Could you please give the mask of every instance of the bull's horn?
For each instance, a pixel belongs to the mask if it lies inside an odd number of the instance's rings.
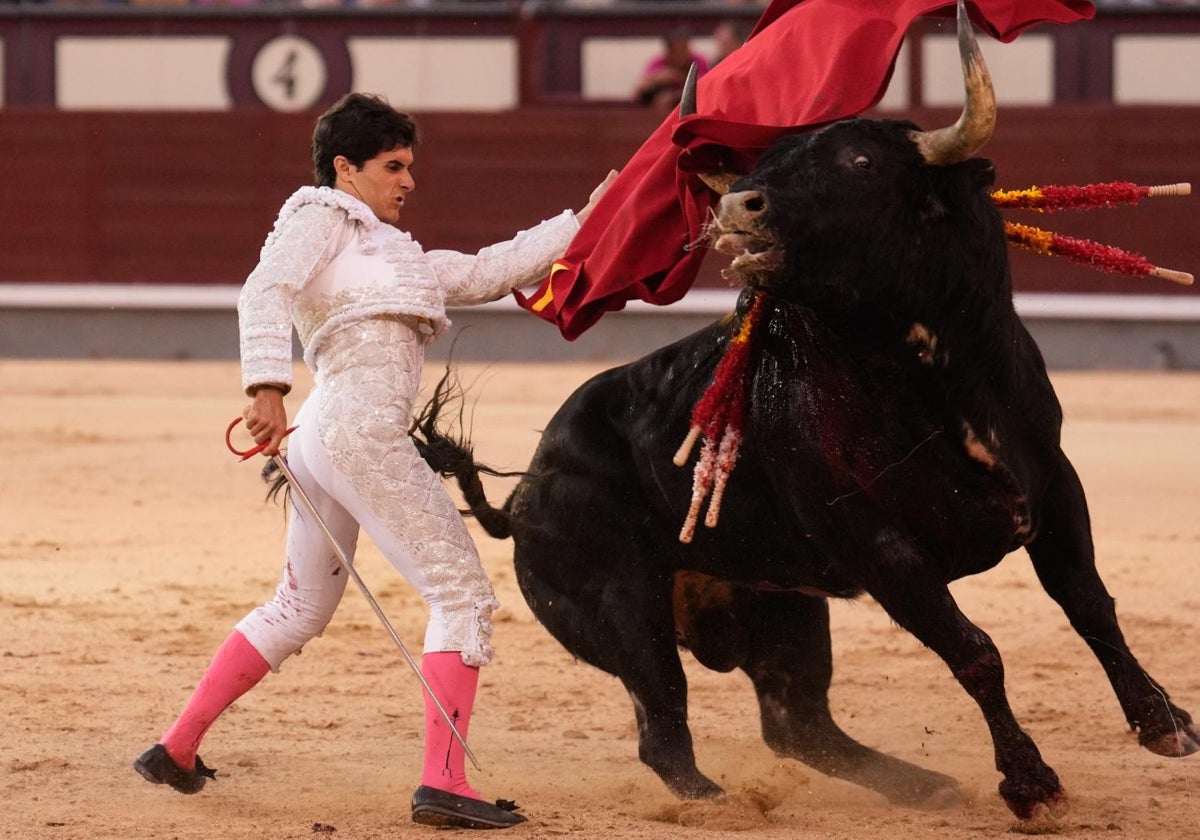
[[[975,37],[966,9],[964,0],[958,0],[957,9],[958,40],[966,93],[966,101],[962,114],[954,125],[930,131],[913,131],[910,135],[928,164],[941,166],[954,164],[966,160],[982,148],[990,138],[995,127],[996,111],[995,97],[989,73]]]
[[[679,118],[681,119],[694,115],[697,111],[697,103],[696,86],[698,74],[697,64],[692,63],[686,78],[679,108]],[[697,177],[712,190],[721,196],[728,193],[732,185],[741,175],[723,170],[715,171],[697,173]]]
[[[723,196],[729,193],[733,184],[742,176],[738,173],[729,172],[723,169],[714,171],[704,172],[697,173],[697,177],[706,185],[716,193]]]
[[[682,119],[693,115],[697,112],[696,89],[698,74],[697,64],[693,62],[690,66],[685,82],[679,107],[679,118]]]

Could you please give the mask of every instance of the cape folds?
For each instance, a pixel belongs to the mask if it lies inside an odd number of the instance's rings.
[[[745,45],[704,75],[698,82],[698,113],[684,120],[670,115],[634,154],[579,231],[565,255],[532,294],[515,293],[520,305],[555,325],[566,339],[575,339],[607,312],[620,309],[633,298],[661,305],[677,302],[693,283],[706,250],[688,245],[699,240],[715,195],[693,174],[723,163],[747,172],[761,153],[781,135],[857,115],[876,104],[885,92],[899,47],[913,20],[924,15],[954,16],[954,3],[944,0],[772,0]],[[972,22],[1004,43],[1030,27],[1043,22],[1069,23],[1095,15],[1090,0],[969,0]]]

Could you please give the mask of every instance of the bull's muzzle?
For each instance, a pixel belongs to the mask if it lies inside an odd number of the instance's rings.
[[[729,271],[749,282],[753,279],[762,281],[763,275],[772,274],[780,268],[781,262],[774,238],[762,222],[768,207],[768,202],[764,194],[757,191],[750,190],[724,194],[716,209],[716,218],[712,225],[713,242],[712,247],[719,252],[733,256]]]

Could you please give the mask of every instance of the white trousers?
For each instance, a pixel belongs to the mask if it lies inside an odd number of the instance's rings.
[[[460,651],[466,665],[482,666],[491,660],[492,611],[499,605],[462,518],[439,478],[420,457],[407,431],[420,381],[425,341],[410,318],[382,317],[355,323],[333,334],[317,356],[314,387],[295,418],[296,431],[289,437],[287,461],[297,480],[347,556],[354,557],[360,526],[387,559],[423,597],[430,610],[423,651]],[[348,578],[321,530],[298,499],[291,500],[283,576],[273,599],[249,613],[236,627],[274,669],[327,626],[343,594]]]

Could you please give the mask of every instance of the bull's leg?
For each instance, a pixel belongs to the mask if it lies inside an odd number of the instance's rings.
[[[723,794],[723,789],[700,772],[696,764],[692,738],[687,722],[687,684],[677,650],[672,639],[669,650],[656,642],[636,668],[621,676],[633,702],[639,731],[639,756],[678,797],[691,799],[712,798]]]
[[[633,702],[638,726],[640,759],[655,772],[678,797],[693,799],[717,797],[724,792],[719,786],[700,772],[696,764],[691,733],[687,721],[687,684],[676,642],[670,579],[643,580],[633,583],[627,574],[613,603],[622,603],[622,609],[606,611],[596,618],[605,624],[602,635],[610,641],[608,653]]]
[[[743,668],[753,682],[758,695],[764,740],[776,753],[796,759],[832,777],[849,781],[879,792],[896,804],[919,807],[950,807],[964,801],[956,780],[865,747],[848,735],[833,721],[827,700],[832,674],[832,658],[827,600],[801,594],[763,594],[745,613],[751,647]]]
[[[1189,714],[1172,703],[1165,690],[1145,672],[1129,649],[1118,624],[1113,601],[1096,571],[1087,505],[1083,490],[1071,463],[1061,454],[1060,468],[1045,497],[1038,534],[1027,549],[1043,587],[1062,608],[1074,629],[1087,643],[1103,666],[1130,726],[1138,732],[1141,745],[1159,755],[1181,757],[1200,751],[1200,733]]]
[[[675,641],[669,581],[632,574],[628,569],[597,582],[594,588],[576,581],[570,594],[551,586],[546,577],[532,573],[530,561],[523,557],[517,568],[523,592],[544,626],[572,653],[592,665],[619,678],[632,698],[638,726],[639,756],[677,796],[684,798],[708,798],[722,795],[722,789],[698,770],[687,720],[687,682]]]
[[[962,686],[980,707],[993,741],[996,767],[1004,777],[998,790],[1011,810],[1023,820],[1032,817],[1041,803],[1056,811],[1065,808],[1065,794],[1056,774],[1043,760],[1034,742],[1018,724],[1007,700],[1004,685],[1004,669],[999,653],[990,638],[962,614],[947,587],[930,571],[930,565],[896,534],[887,543],[891,555],[871,565],[867,590],[898,623],[941,657]]]

